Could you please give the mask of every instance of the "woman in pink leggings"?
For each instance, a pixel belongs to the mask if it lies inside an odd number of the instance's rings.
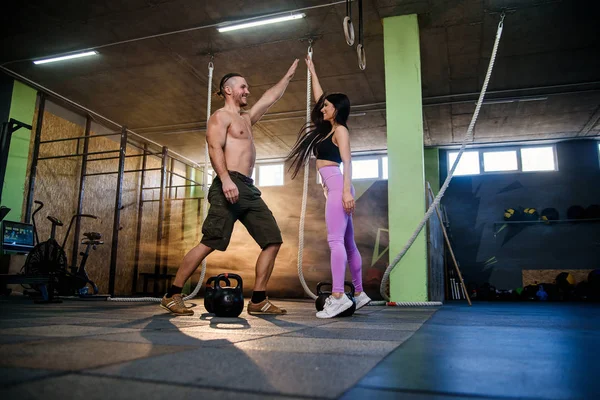
[[[303,128],[297,141],[287,158],[292,161],[293,179],[305,164],[313,153],[317,159],[316,166],[320,174],[326,197],[326,209],[325,214],[329,245],[331,253],[332,294],[325,302],[324,309],[315,315],[319,318],[331,318],[341,313],[352,306],[352,302],[344,293],[344,278],[347,264],[349,264],[355,291],[356,310],[363,307],[371,300],[362,290],[362,260],[354,239],[352,216],[355,207],[354,190],[351,180],[352,170],[350,142],[347,121],[350,111],[350,102],[346,94],[336,93],[324,95],[311,59],[307,57],[306,63],[312,76],[313,93],[316,103],[311,114],[311,124]],[[343,163],[343,173],[340,167],[340,163]]]

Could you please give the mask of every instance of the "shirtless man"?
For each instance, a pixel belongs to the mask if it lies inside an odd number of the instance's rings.
[[[281,233],[273,215],[261,197],[261,192],[253,185],[253,181],[250,177],[255,163],[256,153],[251,126],[255,124],[275,102],[281,98],[294,74],[298,64],[297,58],[282,79],[265,93],[248,112],[241,109],[247,105],[247,98],[250,93],[245,79],[240,74],[232,73],[226,75],[221,79],[219,95],[225,98],[225,106],[212,114],[208,122],[206,138],[212,167],[217,174],[207,195],[210,207],[202,229],[203,237],[200,243],[186,254],[178,270],[173,284],[161,301],[161,306],[176,315],[194,315],[193,311],[185,306],[181,293],[184,284],[207,256],[215,250],[225,251],[229,243],[235,221],[239,220],[244,224],[250,234],[262,249],[256,263],[255,282],[252,298],[248,304],[248,314],[285,314],[287,310],[281,309],[270,302],[266,295],[267,284],[272,272],[277,254],[282,243]]]

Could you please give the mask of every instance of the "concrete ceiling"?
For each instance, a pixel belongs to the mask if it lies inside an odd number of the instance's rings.
[[[486,100],[495,100],[483,106],[474,133],[474,143],[497,143],[600,135],[600,8],[597,1],[545,0],[364,0],[364,42],[367,58],[367,70],[359,70],[355,49],[346,45],[341,24],[345,14],[345,2],[302,0],[289,1],[193,0],[111,0],[65,1],[33,0],[19,4],[15,2],[2,16],[0,43],[2,68],[30,80],[193,160],[203,161],[207,101],[208,63],[214,55],[213,92],[223,74],[234,71],[244,74],[252,88],[251,104],[283,75],[293,60],[306,54],[309,38],[314,38],[314,59],[323,87],[328,91],[347,92],[354,106],[350,124],[354,151],[386,149],[385,85],[382,17],[416,13],[419,17],[422,71],[424,138],[425,146],[453,145],[462,142],[481,90],[502,10],[506,10],[503,34]],[[306,103],[306,69],[301,65],[283,98],[274,105],[254,130],[258,159],[285,157],[304,120]],[[307,18],[293,22],[220,34],[214,24],[303,8]],[[32,59],[95,47],[100,56],[54,64],[34,65]],[[358,34],[358,7],[354,2],[353,21]],[[222,106],[222,99],[212,96],[212,110]]]

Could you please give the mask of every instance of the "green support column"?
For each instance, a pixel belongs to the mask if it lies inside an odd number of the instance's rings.
[[[12,209],[5,219],[13,221],[21,221],[22,211],[24,202],[25,184],[27,173],[29,150],[31,131],[25,128],[21,128],[13,133],[9,152],[1,204]],[[12,94],[9,117],[29,125],[33,125],[33,119],[36,103],[37,92],[33,89],[15,80]]]
[[[419,33],[417,15],[406,15],[383,19],[386,93],[387,135],[389,164],[388,195],[389,204],[390,262],[398,255],[413,233],[425,212],[425,200],[422,107],[420,54],[419,47]],[[390,275],[390,301],[405,301],[410,302],[427,301],[427,263],[425,230],[424,228],[411,247]]]

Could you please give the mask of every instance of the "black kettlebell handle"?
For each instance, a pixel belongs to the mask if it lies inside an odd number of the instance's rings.
[[[223,273],[225,274],[221,274],[216,277],[217,281],[223,280],[227,280],[227,282],[229,282],[228,278],[232,278],[236,280],[238,285],[234,288],[237,290],[243,291],[243,285],[241,276],[231,273]],[[222,289],[220,285],[216,285],[214,290],[220,290]]]
[[[316,287],[317,295],[321,295],[325,294],[325,293],[321,291],[321,287],[324,286],[330,286],[331,288],[332,284],[329,282],[319,282]],[[330,295],[330,292],[326,292],[329,293]]]
[[[331,286],[333,285],[329,282],[319,282],[316,289],[317,291],[317,295],[321,295],[326,293],[322,292],[321,291],[321,287],[324,286]],[[353,297],[354,297],[355,293],[355,287],[352,282],[348,281],[344,281],[344,285],[350,288],[350,292]]]
[[[346,281],[344,282],[345,288],[347,285],[350,289],[350,292],[353,298],[355,295],[355,287],[352,282],[348,281]]]
[[[222,280],[224,280],[227,286],[229,286],[231,285],[230,280],[224,277],[223,278],[219,278],[222,277],[219,275],[218,277],[214,276],[209,278],[206,283],[207,286],[213,285],[213,290],[215,287],[216,286],[220,286],[219,282]]]

